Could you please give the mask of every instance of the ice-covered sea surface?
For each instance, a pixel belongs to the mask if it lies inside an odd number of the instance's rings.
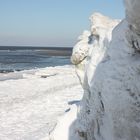
[[[61,55],[54,52],[58,50],[52,50],[53,54],[48,51],[44,50],[0,50],[0,73],[9,72],[25,70],[38,68],[42,68],[50,66],[58,66],[63,65],[70,64],[70,59],[69,50],[65,51],[64,52],[63,50]]]
[[[72,104],[78,104],[82,96],[83,92],[76,75],[74,67],[72,65],[68,65],[69,60],[64,57],[58,57],[51,58],[53,57],[45,58],[36,58],[32,57],[28,59],[30,56],[27,55],[23,61],[25,62],[27,59],[37,63],[37,64],[42,63],[42,59],[43,61],[42,68],[38,68],[34,69],[33,63],[31,61],[32,67],[25,68],[25,64],[29,64],[31,63],[22,63],[21,67],[26,70],[20,71],[9,72],[4,73],[0,73],[0,140],[49,140],[49,135],[56,125],[59,117],[70,110]],[[21,60],[18,55],[16,62]],[[14,66],[18,65],[20,63],[14,63]],[[5,58],[4,62],[9,60]],[[8,64],[12,66],[11,62]],[[6,66],[6,63],[2,65]],[[60,65],[62,66],[55,66]]]

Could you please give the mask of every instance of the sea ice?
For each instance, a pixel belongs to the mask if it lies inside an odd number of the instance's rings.
[[[74,70],[73,66],[66,65],[68,66],[61,66],[44,68],[40,69],[23,71],[19,72],[3,74],[1,75],[0,88],[0,140],[41,140],[45,139],[45,140],[49,139],[49,134],[54,128],[57,122],[57,119],[66,112],[70,111],[71,105],[67,103],[70,102],[81,99],[83,91]],[[6,77],[5,79],[2,77]]]

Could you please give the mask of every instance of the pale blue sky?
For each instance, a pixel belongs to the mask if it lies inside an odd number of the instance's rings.
[[[86,29],[90,28],[89,16],[94,12],[99,12],[110,17],[119,19],[124,17],[123,0],[0,0],[0,45],[16,45],[48,46],[72,47],[75,43],[79,35]]]

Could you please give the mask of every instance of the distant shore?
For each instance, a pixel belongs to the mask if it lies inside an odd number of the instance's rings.
[[[0,46],[0,50],[65,50],[69,51],[67,50],[72,51],[72,47],[49,47],[35,46],[37,47],[33,46]]]
[[[71,56],[72,52],[71,50],[36,50],[37,55],[38,54],[52,56]]]
[[[0,52],[1,50],[4,51],[6,50],[10,51],[25,50],[31,50],[36,51],[37,55],[38,54],[44,55],[44,54],[56,56],[70,56],[72,52],[72,48],[68,47],[41,47],[27,46],[0,46]]]

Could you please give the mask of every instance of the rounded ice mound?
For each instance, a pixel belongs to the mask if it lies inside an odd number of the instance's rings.
[[[72,55],[71,60],[71,62],[75,65],[79,64],[81,62],[87,57],[89,48],[88,45],[88,44],[90,40],[91,33],[89,31],[85,30],[81,36],[79,36],[78,41],[78,43],[74,46]]]

